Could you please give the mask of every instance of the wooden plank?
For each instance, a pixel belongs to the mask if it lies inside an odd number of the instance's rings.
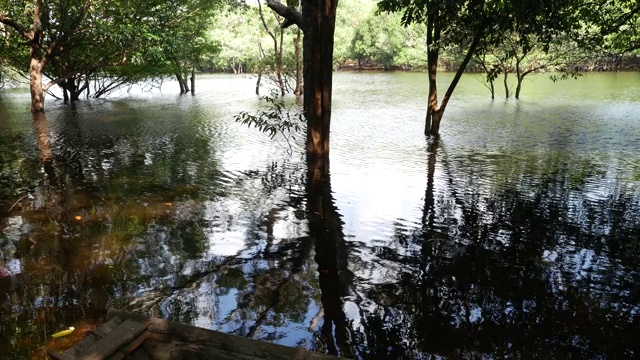
[[[63,353],[56,353],[56,355],[52,355],[53,351],[47,353],[57,360],[72,360],[81,358],[85,352],[91,349],[97,341],[107,336],[123,322],[123,319],[118,317],[112,317],[110,320],[100,326],[94,331],[88,334],[81,340],[72,347]]]
[[[138,337],[147,327],[147,325],[138,321],[131,319],[126,319],[125,321],[107,335],[95,342],[91,348],[85,350],[85,352],[80,354],[77,358],[89,360],[103,360],[114,353],[121,347],[127,344]]]
[[[230,352],[220,349],[209,347],[205,348],[200,346],[174,341],[167,342],[162,340],[148,339],[143,345],[144,350],[149,354],[150,358],[157,360],[265,360],[256,357]]]
[[[151,360],[151,359],[147,354],[144,348],[140,347],[138,347],[135,351],[128,355],[127,360]]]
[[[124,319],[132,319],[139,322],[147,322],[149,326],[147,330],[152,333],[151,337],[144,345],[150,356],[154,359],[156,354],[148,351],[152,344],[165,344],[168,350],[170,343],[172,351],[189,351],[194,352],[221,351],[233,355],[235,360],[245,359],[296,360],[323,360],[338,359],[338,357],[280,345],[247,338],[206,329],[179,324],[160,319],[147,317],[142,315],[110,309],[106,318],[120,317]]]
[[[121,360],[131,353],[135,352],[139,347],[143,343],[148,339],[151,333],[144,331],[134,339],[125,345],[116,350],[112,355],[107,358],[107,360]]]
[[[56,360],[65,360],[65,359],[62,353],[58,353],[57,351],[51,349],[47,349],[47,351],[46,351],[49,358]]]

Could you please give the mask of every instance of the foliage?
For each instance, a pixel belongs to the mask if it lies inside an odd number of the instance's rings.
[[[254,127],[266,134],[273,139],[276,135],[281,134],[289,146],[290,151],[292,151],[291,141],[295,140],[296,136],[305,130],[305,124],[303,114],[295,103],[288,105],[285,103],[284,98],[280,96],[277,89],[271,89],[270,94],[260,97],[260,100],[265,103],[263,109],[259,109],[254,115],[244,111],[234,116],[234,120],[250,127]]]
[[[62,0],[43,2],[36,0],[11,1],[0,0],[0,18],[5,34],[0,43],[0,49],[24,49],[18,52],[10,52],[2,56],[4,62],[8,62],[10,67],[27,70],[28,48],[31,52],[30,58],[40,61],[43,73],[52,80],[45,89],[56,83],[72,93],[72,100],[89,87],[88,83],[91,76],[99,72],[101,76],[111,76],[108,72],[121,66],[132,65],[132,69],[141,70],[143,65],[154,70],[145,69],[140,75],[154,74],[158,76],[173,74],[186,68],[190,70],[207,63],[219,48],[205,39],[206,24],[212,15],[212,11],[219,6],[219,2],[199,0],[169,1],[122,2],[107,0],[68,1]],[[128,81],[139,81],[142,76],[128,76]],[[115,76],[122,80],[116,69]]]
[[[426,47],[424,42],[425,30],[424,26],[420,24],[404,26],[401,23],[401,18],[399,14],[393,14],[385,13],[377,15],[372,12],[355,31],[351,45],[352,58],[358,60],[372,60],[385,67],[391,67],[395,65],[405,65],[408,69],[413,66],[420,67],[426,66]]]

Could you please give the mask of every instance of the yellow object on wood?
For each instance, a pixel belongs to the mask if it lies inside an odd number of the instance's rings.
[[[76,329],[73,327],[69,327],[68,329],[57,332],[52,335],[53,338],[56,338],[65,336],[70,334]]]

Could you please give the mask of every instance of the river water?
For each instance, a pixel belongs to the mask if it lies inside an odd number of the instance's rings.
[[[71,106],[49,99],[46,118],[34,123],[28,110],[30,98],[25,90],[0,91],[0,359],[42,358],[42,346],[63,348],[102,321],[108,307],[139,312],[187,324],[296,347],[363,359],[480,358],[637,358],[640,352],[640,73],[587,74],[581,78],[554,84],[541,74],[525,82],[521,100],[491,100],[478,75],[464,76],[444,116],[439,142],[428,142],[423,135],[427,75],[406,73],[336,73],[334,89],[330,191],[323,197],[330,209],[320,216],[306,195],[301,138],[288,143],[233,122],[233,115],[259,107],[252,78],[224,75],[200,77],[196,96],[176,96],[177,84],[165,83],[161,90],[125,92],[107,100],[86,100]],[[50,334],[72,325],[77,329],[70,337],[52,340]]]

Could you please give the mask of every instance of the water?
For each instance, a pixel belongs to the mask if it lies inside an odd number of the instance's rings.
[[[383,73],[339,73],[335,76],[332,130],[331,180],[318,198],[307,194],[301,144],[276,141],[232,121],[233,114],[258,106],[251,78],[221,75],[200,78],[197,97],[175,95],[177,85],[166,83],[160,92],[131,91],[109,100],[90,100],[71,107],[52,100],[47,103],[46,121],[35,127],[28,111],[28,92],[0,92],[0,359],[42,358],[42,345],[63,348],[102,321],[108,307],[141,312],[183,323],[292,346],[358,358],[530,358],[635,358],[640,352],[640,154],[640,73],[588,74],[582,78],[554,84],[538,74],[525,83],[521,100],[492,100],[476,76],[464,76],[443,119],[441,140],[430,144],[422,134],[427,84],[425,74]],[[71,325],[78,329],[70,337],[53,341],[49,335]],[[47,133],[48,143],[36,139]]]

